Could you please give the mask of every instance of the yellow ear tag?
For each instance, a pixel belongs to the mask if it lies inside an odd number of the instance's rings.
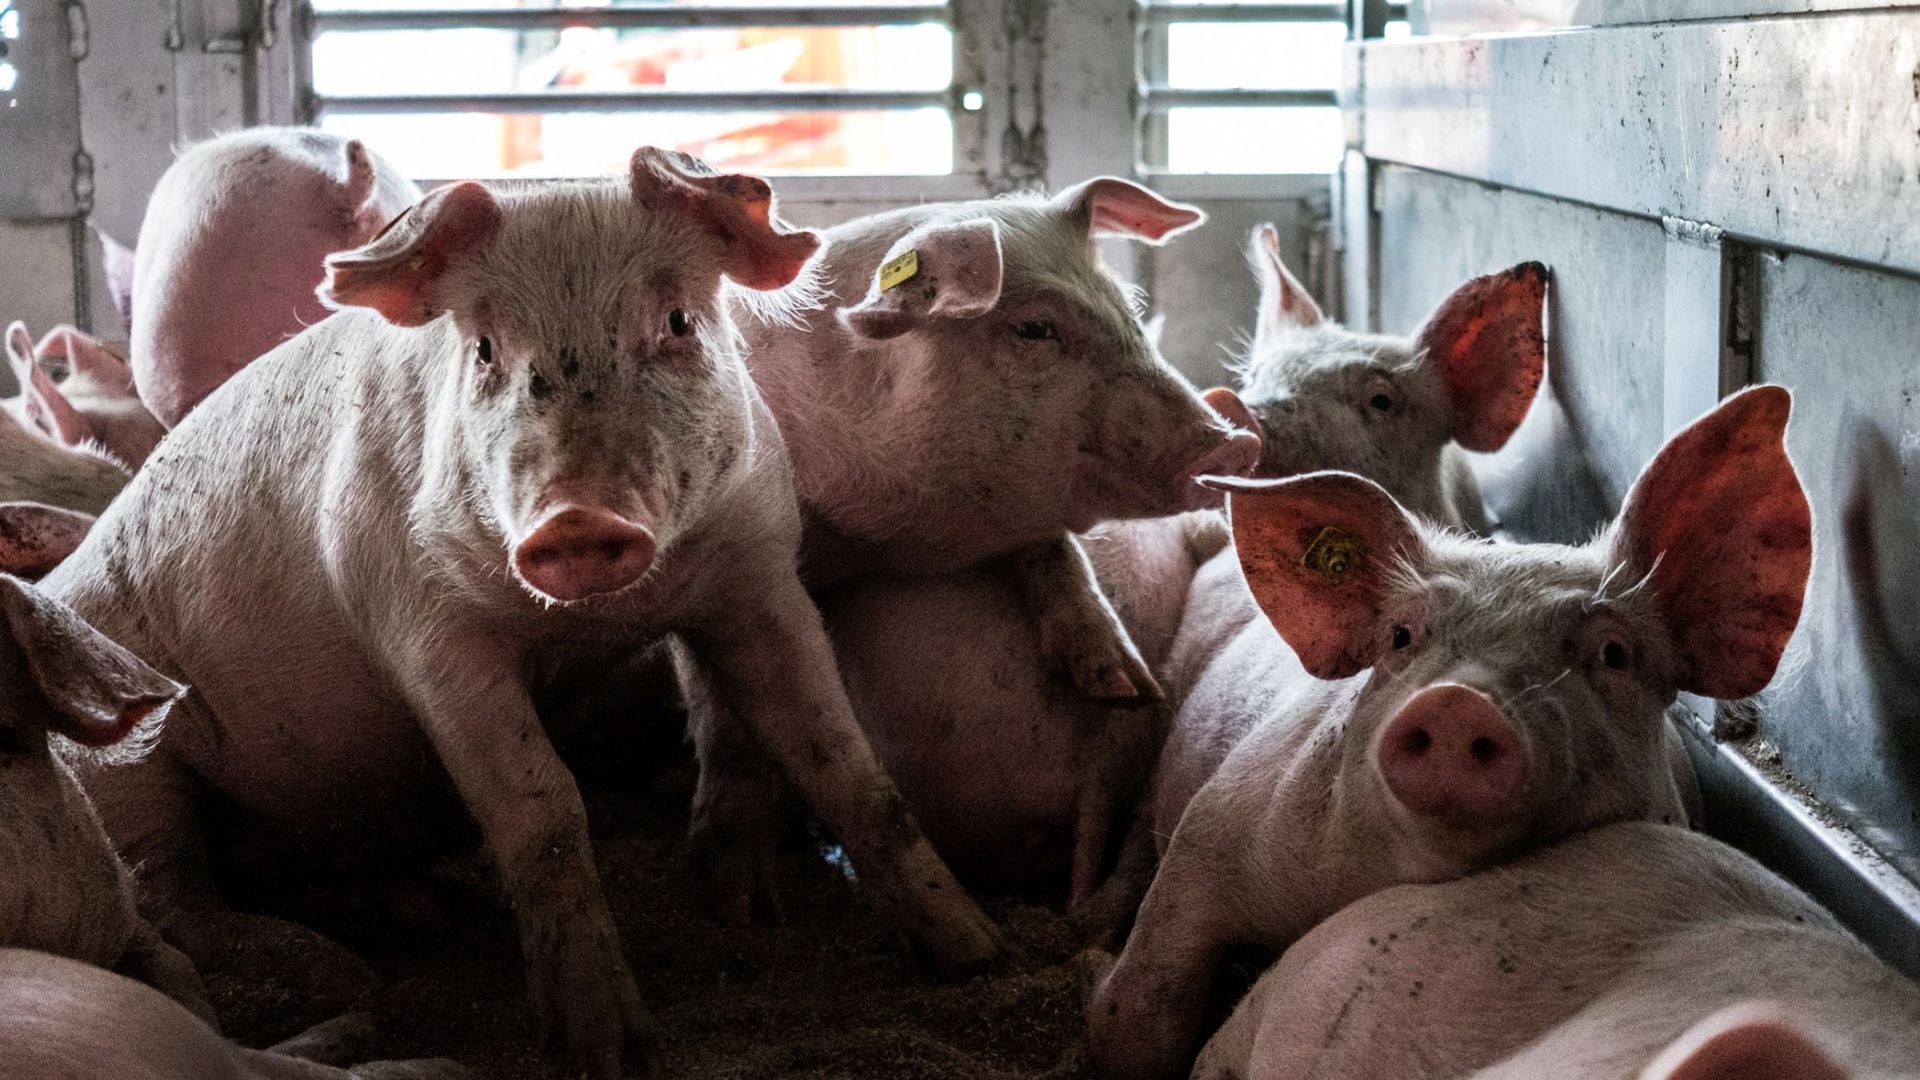
[[[880,268],[878,278],[881,292],[887,291],[914,277],[918,273],[919,263],[917,249],[909,249],[898,256],[890,260]]]
[[[1329,582],[1338,582],[1359,569],[1365,559],[1366,547],[1361,538],[1330,526],[1322,529],[1307,548],[1302,560],[1304,566]]]

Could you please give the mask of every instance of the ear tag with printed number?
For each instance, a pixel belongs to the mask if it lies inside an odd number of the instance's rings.
[[[1307,548],[1302,560],[1305,567],[1329,582],[1338,583],[1359,569],[1366,556],[1365,544],[1359,537],[1329,525],[1321,530]]]
[[[878,277],[881,292],[890,290],[914,277],[918,273],[919,265],[917,249],[909,249],[885,263],[880,269]]]

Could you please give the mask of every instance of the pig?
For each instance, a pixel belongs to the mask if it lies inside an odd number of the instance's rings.
[[[1686,812],[1664,715],[1680,691],[1735,700],[1765,688],[1798,621],[1812,552],[1810,509],[1783,443],[1792,401],[1786,389],[1765,385],[1740,392],[1670,439],[1638,478],[1613,526],[1587,546],[1495,545],[1424,525],[1375,483],[1349,473],[1321,472],[1278,481],[1211,481],[1227,489],[1238,563],[1266,621],[1247,625],[1212,656],[1183,705],[1160,761],[1152,824],[1172,836],[1123,951],[1088,1001],[1092,1053],[1107,1072],[1119,1077],[1169,1076],[1191,1065],[1208,991],[1225,948],[1238,945],[1278,949],[1344,905],[1392,884],[1445,881],[1577,830],[1613,820],[1679,818]],[[1187,620],[1207,596],[1197,582]]]
[[[126,308],[134,379],[143,403],[166,429],[177,426],[189,410],[237,371],[328,313],[316,296],[327,256],[359,247],[420,196],[419,188],[361,142],[305,127],[255,127],[224,134],[188,147],[160,178],[151,197],[136,240]]]
[[[242,1048],[222,1040],[212,1027],[177,1002],[134,980],[62,957],[26,949],[0,948],[0,1049],[15,1080],[66,1080],[77,1077],[164,1080],[466,1080],[474,1074],[452,1061],[379,1061],[346,1070],[269,1051]]]
[[[1837,1080],[1920,1076],[1920,987],[1889,969],[1816,903],[1744,855],[1710,838],[1669,825],[1626,821],[1582,832],[1516,861],[1447,883],[1402,885],[1373,894],[1339,911],[1294,944],[1259,981],[1200,1055],[1194,1080],[1370,1080],[1374,1077],[1593,1080]]]
[[[1100,525],[1083,538],[1099,580],[1168,700],[1151,714],[1105,709],[1057,681],[1040,660],[1035,631],[1015,588],[987,570],[932,577],[888,576],[854,582],[823,596],[822,605],[860,722],[939,850],[970,882],[1031,889],[1068,881],[1070,904],[1084,912],[1107,859],[1114,820],[1131,810],[1158,753],[1158,740],[1183,694],[1185,675],[1167,667],[1195,573],[1229,543],[1223,518],[1209,510],[1165,518]],[[1258,475],[1274,477],[1334,466],[1375,476],[1402,504],[1455,528],[1485,531],[1486,521],[1459,440],[1493,451],[1518,424],[1544,377],[1543,309],[1548,272],[1535,262],[1473,280],[1456,289],[1411,338],[1356,334],[1328,321],[1279,257],[1277,230],[1266,224],[1252,234],[1248,255],[1262,287],[1252,347],[1239,367],[1240,394],[1218,387],[1204,396],[1223,416],[1262,437]],[[1115,911],[1103,923],[1128,916],[1148,883],[1140,880],[1101,902]],[[924,660],[934,656],[953,659],[930,672]],[[1249,598],[1240,607],[1246,620],[1259,618]]]
[[[131,876],[115,854],[93,808],[77,782],[67,759],[77,753],[117,760],[137,756],[157,735],[161,722],[185,690],[77,617],[72,610],[16,577],[0,574],[0,612],[8,627],[0,657],[0,806],[0,948],[42,950],[127,975],[151,984],[203,1019],[213,1018],[196,970],[136,909]]]
[[[850,712],[818,614],[796,573],[801,522],[778,429],[747,373],[725,304],[725,289],[780,290],[801,275],[820,241],[779,221],[767,183],[648,146],[635,152],[625,182],[562,183],[498,191],[470,182],[436,189],[367,246],[330,257],[322,297],[338,312],[244,369],[182,421],[45,587],[194,687],[148,758],[84,776],[114,840],[139,873],[143,902],[189,955],[204,956],[261,924],[226,907],[208,865],[217,839],[198,814],[204,795],[220,796],[222,836],[247,824],[266,831],[285,854],[399,848],[448,782],[479,828],[520,926],[530,996],[542,1027],[562,1029],[581,1069],[597,1079],[646,1064],[652,1033],[597,880],[580,794],[538,722],[534,693],[667,636],[706,697],[745,724],[844,844],[865,886],[937,965],[966,969],[998,955],[998,934],[935,855],[876,762]]]
[[[12,372],[20,385],[19,414],[50,437],[67,446],[93,446],[130,469],[138,469],[166,432],[137,396],[128,363],[99,340],[68,325],[54,328],[35,346],[28,347],[25,327],[17,322],[8,328],[7,353]],[[62,362],[69,374],[57,385],[41,364],[50,360]]]

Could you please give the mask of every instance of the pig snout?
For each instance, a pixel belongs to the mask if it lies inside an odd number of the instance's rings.
[[[604,509],[565,504],[547,515],[513,550],[512,561],[515,572],[525,584],[545,596],[565,602],[618,591],[641,578],[652,564],[657,550],[652,533],[643,526]]]
[[[1521,736],[1502,710],[1483,693],[1458,683],[1445,683],[1425,688],[1407,701],[1388,724],[1379,742],[1379,767],[1391,794],[1412,812],[1456,824],[1488,823],[1511,816],[1521,795],[1527,771],[1528,750]]]
[[[1258,434],[1250,430],[1242,429],[1229,432],[1221,432],[1222,441],[1206,451],[1185,468],[1176,493],[1176,500],[1185,509],[1202,509],[1220,506],[1224,494],[1202,487],[1198,481],[1205,476],[1251,476],[1261,458],[1262,443]]]

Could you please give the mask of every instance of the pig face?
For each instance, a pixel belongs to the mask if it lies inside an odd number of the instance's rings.
[[[1234,534],[1247,580],[1263,610],[1313,676],[1339,680],[1372,669],[1352,686],[1346,738],[1360,806],[1386,807],[1385,819],[1419,849],[1470,863],[1607,820],[1649,814],[1663,774],[1660,724],[1678,689],[1727,699],[1755,694],[1768,683],[1797,622],[1811,557],[1810,511],[1783,444],[1791,398],[1777,386],[1739,393],[1672,439],[1642,474],[1611,532],[1585,547],[1499,545],[1460,538],[1423,525],[1374,483],[1349,474],[1317,473],[1280,482],[1241,481],[1230,502]]]
[[[697,161],[649,148],[635,153],[627,186],[581,185],[501,197],[471,182],[435,191],[365,248],[329,260],[328,301],[372,307],[398,326],[435,326],[458,373],[457,438],[463,465],[480,488],[481,513],[505,540],[514,576],[538,598],[563,604],[618,592],[640,581],[730,475],[747,435],[749,388],[722,298],[722,275],[749,289],[777,289],[794,280],[818,246],[813,233],[787,231],[772,215],[772,191],[756,177],[714,175]]]
[[[1119,235],[1158,243],[1204,220],[1199,210],[1169,202],[1127,181],[1101,177],[1045,200],[1020,198],[965,204],[895,240],[882,267],[915,259],[913,274],[895,283],[883,270],[862,302],[841,314],[856,336],[896,340],[930,399],[952,416],[977,419],[939,432],[952,461],[991,462],[992,477],[963,485],[967,501],[985,517],[1044,535],[1065,525],[1081,530],[1102,519],[1160,515],[1217,503],[1217,497],[1194,482],[1200,475],[1241,475],[1250,470],[1258,453],[1257,437],[1230,424],[1161,358],[1141,327],[1136,299],[1096,259],[1094,237]]]
[[[1259,423],[1264,439],[1259,475],[1277,477],[1325,467],[1366,475],[1409,502],[1407,507],[1434,520],[1446,520],[1445,507],[1422,504],[1444,490],[1435,480],[1443,449],[1452,441],[1477,452],[1500,449],[1523,419],[1543,378],[1545,355],[1542,319],[1548,271],[1535,262],[1467,282],[1446,298],[1412,338],[1356,334],[1326,320],[1315,302],[1280,260],[1277,231],[1265,224],[1252,235],[1248,256],[1262,287],[1254,344],[1241,367],[1243,400]]]

